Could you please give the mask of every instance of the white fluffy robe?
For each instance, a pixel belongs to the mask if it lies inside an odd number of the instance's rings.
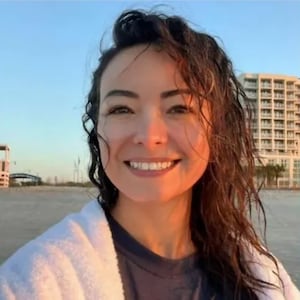
[[[68,300],[82,300],[86,299],[97,300],[103,299],[114,300],[124,299],[121,280],[117,264],[117,259],[108,223],[102,210],[96,200],[85,206],[80,213],[71,215],[67,217],[36,239],[30,242],[10,257],[0,269],[0,299],[19,300],[57,300],[61,299]]]
[[[92,201],[85,206],[80,213],[70,215],[47,231],[42,235],[21,248],[0,267],[0,300],[7,300],[84,300],[119,300],[124,299],[122,284],[117,262],[117,258],[113,243],[110,229],[104,213],[97,201]],[[300,294],[281,264],[280,266],[280,275],[284,285],[281,290],[266,290],[258,295],[260,300],[300,300]],[[247,260],[258,277],[279,285],[278,280],[272,271],[274,267],[262,257],[249,251]]]

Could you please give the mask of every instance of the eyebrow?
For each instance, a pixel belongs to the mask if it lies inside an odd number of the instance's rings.
[[[138,99],[139,97],[140,96],[136,93],[132,91],[128,90],[114,89],[115,90],[110,90],[105,96],[103,99],[105,100],[110,97],[117,96],[122,97],[126,97],[134,99]],[[188,89],[175,89],[173,90],[165,91],[160,94],[160,96],[163,100],[164,99],[172,97],[179,95],[185,94],[187,95],[191,95],[191,91]]]
[[[166,91],[161,93],[161,98],[163,99],[175,96],[184,94],[189,95],[191,94],[191,91],[188,89],[173,89],[175,90]]]

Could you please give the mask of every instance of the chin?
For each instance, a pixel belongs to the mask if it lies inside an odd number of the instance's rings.
[[[160,192],[152,188],[151,191],[146,191],[148,190],[144,189],[140,192],[136,192],[128,193],[128,190],[126,194],[120,194],[121,198],[126,198],[137,204],[157,204],[166,203],[173,200],[173,199],[177,198],[176,195],[169,193],[166,191],[162,191]]]

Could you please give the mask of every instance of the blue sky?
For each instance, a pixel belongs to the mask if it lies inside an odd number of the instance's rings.
[[[122,10],[130,8],[150,8],[163,2],[147,1],[89,1],[31,1],[0,1],[0,144],[8,144],[11,149],[11,172],[30,172],[42,176],[44,180],[53,179],[55,175],[60,180],[69,180],[73,179],[74,162],[79,156],[82,177],[86,178],[89,156],[86,144],[86,138],[81,125],[81,116],[90,84],[91,74],[97,63],[99,43],[102,36],[106,32],[105,45],[109,45],[111,25]],[[165,3],[158,8],[166,13],[179,14],[192,22],[193,26],[216,37],[233,61],[237,74],[244,72],[255,72],[274,73],[300,76],[300,1],[174,1]]]

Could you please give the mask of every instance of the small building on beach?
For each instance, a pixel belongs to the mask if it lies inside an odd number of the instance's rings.
[[[9,186],[9,158],[10,150],[8,146],[6,145],[0,144],[0,188],[4,188]]]

